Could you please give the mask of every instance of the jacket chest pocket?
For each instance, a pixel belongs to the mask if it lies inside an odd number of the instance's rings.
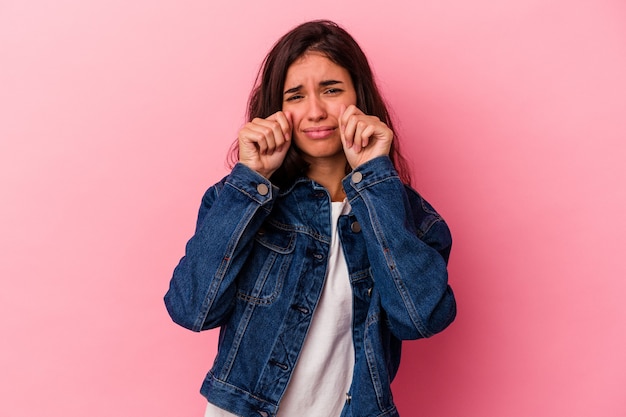
[[[296,232],[286,231],[269,225],[261,228],[254,239],[252,251],[238,281],[238,298],[253,304],[265,305],[273,303],[281,293],[287,272],[291,263],[295,246]]]

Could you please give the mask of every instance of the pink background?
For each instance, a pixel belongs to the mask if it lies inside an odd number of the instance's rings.
[[[171,323],[161,302],[172,272],[192,231],[203,190],[226,173],[225,154],[244,118],[245,103],[259,63],[276,38],[299,22],[324,16],[340,22],[356,37],[368,55],[399,123],[404,149],[413,163],[417,187],[449,221],[455,240],[449,271],[459,304],[459,319],[444,333],[426,341],[406,343],[401,371],[393,387],[402,416],[459,417],[521,416],[622,417],[626,414],[626,254],[626,4],[621,0],[473,0],[380,2],[372,0],[299,2],[290,1],[242,2],[151,0],[1,0],[0,11],[0,233],[1,416],[127,417],[146,416],[202,416],[205,402],[197,390],[215,352],[216,332],[192,333]]]

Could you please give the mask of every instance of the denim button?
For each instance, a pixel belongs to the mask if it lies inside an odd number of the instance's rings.
[[[346,393],[346,403],[349,404],[351,403],[351,399],[352,399],[351,395],[348,393]]]
[[[268,194],[269,193],[269,189],[267,185],[263,183],[261,183],[257,185],[257,191],[260,195],[264,196]]]
[[[353,173],[351,178],[352,178],[353,183],[357,184],[358,183],[363,179],[363,177],[362,173],[357,171],[357,172]]]
[[[354,221],[351,225],[351,228],[352,232],[357,233],[358,233],[361,231],[361,227],[358,221]]]

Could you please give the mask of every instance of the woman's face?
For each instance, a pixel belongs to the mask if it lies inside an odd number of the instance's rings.
[[[285,81],[282,110],[290,113],[293,125],[292,138],[307,162],[314,163],[317,158],[332,158],[345,161],[340,136],[338,121],[343,109],[352,104],[356,105],[356,93],[350,75],[346,69],[334,63],[321,53],[315,52],[307,52],[293,63],[288,69]]]

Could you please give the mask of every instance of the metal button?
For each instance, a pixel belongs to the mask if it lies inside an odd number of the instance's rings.
[[[263,183],[261,183],[257,185],[257,191],[260,195],[264,196],[268,194],[269,193],[269,189],[267,185]]]
[[[357,233],[358,233],[361,231],[361,227],[358,221],[354,221],[351,225],[351,228],[352,232]]]
[[[369,288],[367,291],[367,295],[371,297],[372,289],[373,288]]]
[[[361,182],[361,181],[363,178],[363,177],[362,173],[357,171],[358,172],[353,173],[351,178],[352,178],[353,183],[356,183],[354,184]]]

